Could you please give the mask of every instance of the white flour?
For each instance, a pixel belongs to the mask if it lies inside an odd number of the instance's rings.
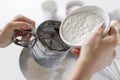
[[[102,23],[103,23],[102,17],[101,19],[98,15],[97,15],[91,12],[81,12],[77,14],[75,14],[67,18],[63,25],[62,30],[63,38],[69,42],[73,44],[77,44],[82,45],[86,40],[91,33],[94,27],[95,28],[97,26],[98,26]]]

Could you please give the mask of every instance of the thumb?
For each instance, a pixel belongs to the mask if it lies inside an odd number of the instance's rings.
[[[93,28],[93,34],[96,35],[101,36],[102,37],[105,29],[105,25],[104,24],[100,24],[100,26],[95,28],[94,30]]]

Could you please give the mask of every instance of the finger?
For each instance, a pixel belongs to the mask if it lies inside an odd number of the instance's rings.
[[[94,32],[95,35],[100,35],[102,38],[103,33],[105,29],[104,23],[103,25],[102,23],[99,27],[95,28],[93,32]]]
[[[117,43],[117,33],[114,27],[111,27],[109,33],[108,32],[109,36],[106,36],[104,39],[105,41],[111,45],[112,44],[116,45]]]
[[[109,35],[113,35],[117,37],[117,32],[113,26],[110,28],[109,34],[108,32]]]
[[[115,27],[119,27],[120,25],[120,20],[112,20],[110,25]]]
[[[12,30],[19,29],[24,29],[29,30],[30,28],[29,29],[29,24],[25,22],[21,22],[20,21],[16,22],[12,22],[8,24],[11,26]]]
[[[26,22],[33,25],[34,26],[35,26],[35,22],[29,18],[26,17],[22,15],[20,15],[16,16],[13,20],[14,21],[21,21]]]

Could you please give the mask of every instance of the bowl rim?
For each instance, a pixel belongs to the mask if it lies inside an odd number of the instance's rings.
[[[79,47],[83,45],[79,44],[75,44],[71,43],[64,39],[62,32],[63,32],[62,29],[64,24],[69,17],[76,14],[80,12],[82,8],[83,9],[84,7],[84,9],[89,8],[97,9],[102,11],[102,13],[104,13],[106,18],[106,22],[105,20],[106,24],[104,23],[103,23],[106,27],[103,33],[103,36],[106,36],[108,33],[110,29],[109,23],[110,25],[109,21],[110,23],[109,19],[110,21],[108,13],[102,8],[98,6],[90,5],[86,5],[84,6],[83,6],[77,9],[68,15],[62,22],[60,26],[60,27],[59,31],[60,29],[59,33],[61,38],[65,43],[71,47]]]

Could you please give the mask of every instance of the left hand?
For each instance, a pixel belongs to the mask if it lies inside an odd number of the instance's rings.
[[[0,30],[0,47],[5,47],[11,44],[12,42],[12,37],[14,33],[14,30],[17,29],[29,29],[29,27],[28,27],[31,23],[34,27],[35,26],[35,22],[32,20],[24,16],[20,15],[18,16],[17,16],[10,22],[6,24],[2,30]]]

